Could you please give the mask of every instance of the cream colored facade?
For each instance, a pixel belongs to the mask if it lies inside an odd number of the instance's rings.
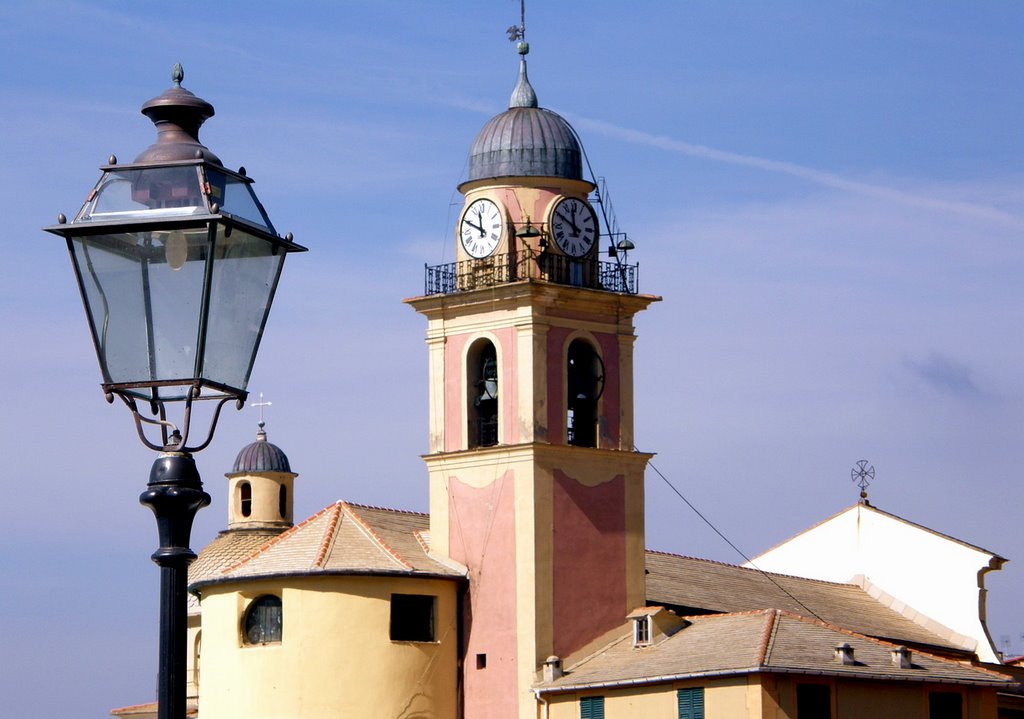
[[[307,576],[208,585],[203,593],[202,675],[199,696],[202,717],[260,719],[403,717],[456,717],[457,623],[456,584],[452,581],[401,577],[361,576]],[[436,642],[391,641],[389,634],[391,594],[428,594],[436,597]],[[281,597],[283,628],[280,644],[244,645],[240,628],[247,604],[265,593]]]

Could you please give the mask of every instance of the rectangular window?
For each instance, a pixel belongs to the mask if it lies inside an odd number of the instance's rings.
[[[634,619],[634,646],[644,646],[650,644],[651,638],[651,619],[648,615]]]
[[[677,692],[678,719],[704,719],[704,689],[700,687],[694,688],[679,689]]]
[[[391,594],[390,639],[396,641],[431,642],[435,641],[435,623],[436,597],[427,595]]]
[[[831,707],[830,686],[823,684],[798,684],[797,689],[797,719],[831,719]]]
[[[929,692],[929,719],[963,719],[962,698],[961,694],[957,692]]]
[[[604,719],[604,696],[597,696],[595,697],[585,697],[580,699],[580,715],[581,719]]]

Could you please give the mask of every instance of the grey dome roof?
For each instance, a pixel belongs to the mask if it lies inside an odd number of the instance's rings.
[[[518,82],[511,96],[509,109],[488,121],[477,135],[470,152],[468,177],[470,181],[489,178],[524,176],[545,176],[582,180],[582,152],[574,131],[567,121],[555,113],[538,107],[536,95],[527,78],[525,56],[521,61]]]
[[[244,447],[238,454],[232,471],[236,473],[273,472],[291,472],[289,460],[283,451],[275,445],[268,442],[261,423],[256,441]]]

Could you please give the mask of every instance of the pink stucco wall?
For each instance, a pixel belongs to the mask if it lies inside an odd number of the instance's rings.
[[[468,335],[456,335],[447,337],[444,349],[444,361],[445,365],[444,376],[444,451],[456,451],[462,448],[462,426],[467,421],[462,399],[462,385],[463,369],[462,365],[463,349],[468,339]]]
[[[469,567],[469,593],[463,618],[466,641],[464,667],[465,719],[506,719],[517,715],[517,676],[515,574],[516,548],[514,529],[514,473],[508,470],[487,487],[477,488],[466,485],[453,476],[448,480],[449,512],[449,539],[452,558]],[[486,669],[477,669],[477,654],[486,654]]]
[[[592,487],[585,486],[556,469],[553,493],[554,536],[553,541],[553,604],[554,654],[564,656],[582,647],[586,642],[623,623],[626,611],[626,558],[625,479],[621,474],[608,482]]]
[[[445,432],[444,451],[458,451],[466,448],[462,441],[463,426],[468,420],[467,409],[463,404],[463,385],[468,379],[464,362],[466,345],[474,335],[458,334],[448,336],[445,345],[445,370],[444,385],[445,409]],[[492,331],[497,344],[496,348],[501,362],[499,377],[500,432],[505,444],[518,444],[520,435],[518,422],[516,418],[518,410],[518,355],[514,328],[508,327]]]

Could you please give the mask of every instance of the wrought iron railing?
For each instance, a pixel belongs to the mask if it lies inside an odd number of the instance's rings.
[[[559,284],[635,295],[638,291],[638,266],[616,261],[609,262],[592,259],[575,259],[564,256],[544,253],[538,254],[527,251],[514,251],[480,259],[462,261],[433,266],[425,265],[425,295],[447,294],[525,280],[540,280]]]

